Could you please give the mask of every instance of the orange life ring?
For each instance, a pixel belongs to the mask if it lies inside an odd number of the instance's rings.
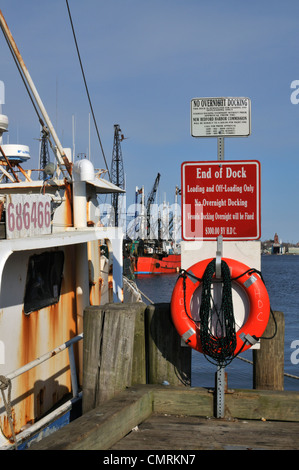
[[[226,258],[221,258],[226,262],[229,267],[232,281],[237,282],[246,292],[249,299],[249,312],[248,319],[236,333],[236,341],[235,356],[240,350],[244,351],[250,348],[253,343],[249,341],[253,337],[260,338],[266,329],[270,314],[270,300],[265,285],[260,276],[244,264],[232,259]],[[210,258],[199,262],[195,264],[186,271],[185,284],[182,276],[179,277],[173,291],[171,301],[171,314],[174,325],[177,331],[184,341],[192,348],[202,353],[202,348],[200,334],[200,327],[192,318],[190,307],[193,294],[200,284],[198,278],[202,279],[207,266],[214,258]]]

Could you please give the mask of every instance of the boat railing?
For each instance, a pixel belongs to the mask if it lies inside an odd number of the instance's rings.
[[[75,361],[74,354],[73,345],[83,339],[83,333],[80,334],[57,347],[47,353],[32,361],[11,373],[7,374],[6,377],[9,381],[17,377],[49,359],[55,355],[67,349],[68,349],[70,365],[71,376],[72,390],[73,397],[78,396],[78,386],[76,366]]]
[[[68,349],[71,378],[73,400],[69,400],[61,406],[41,419],[28,428],[25,433],[21,432],[16,437],[12,428],[12,432],[16,447],[16,444],[33,435],[41,429],[55,420],[62,414],[68,411],[71,407],[73,402],[81,398],[82,394],[79,390],[74,352],[73,346],[81,340],[83,339],[83,332],[41,356],[5,376],[1,376],[1,382],[7,384],[7,388],[11,387],[11,381],[17,377],[39,365],[67,349]],[[10,414],[11,406],[9,398],[10,393],[8,393],[8,400],[5,400],[3,386],[2,389],[2,396],[8,418],[8,420],[12,423]]]

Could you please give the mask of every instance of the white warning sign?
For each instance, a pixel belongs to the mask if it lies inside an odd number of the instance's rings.
[[[191,135],[194,137],[246,137],[250,135],[251,131],[251,103],[249,98],[243,97],[219,97],[217,98],[195,98],[191,100]]]

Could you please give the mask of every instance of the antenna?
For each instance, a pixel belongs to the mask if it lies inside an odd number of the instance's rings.
[[[75,117],[76,116],[72,115],[72,130],[73,146],[73,151],[72,160],[74,163],[75,159],[75,125],[76,127]]]
[[[89,114],[89,146],[88,155],[90,161],[91,159],[91,150],[90,135],[90,112]]]

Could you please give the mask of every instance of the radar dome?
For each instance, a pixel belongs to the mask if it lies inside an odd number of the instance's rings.
[[[14,144],[6,144],[1,146],[5,155],[9,160],[14,161],[22,162],[26,161],[31,158],[30,157],[29,147],[24,145]]]

